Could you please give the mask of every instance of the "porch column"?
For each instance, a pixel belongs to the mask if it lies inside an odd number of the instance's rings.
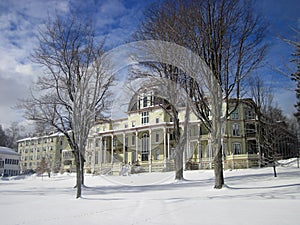
[[[95,160],[96,154],[96,138],[94,135],[93,140],[93,144],[92,153],[92,157],[91,168],[92,166],[91,170],[93,174],[95,170],[95,164],[96,158]]]
[[[232,151],[232,171],[234,168],[234,151]]]
[[[111,164],[113,164],[113,160],[114,156],[113,157],[113,152],[114,148],[113,150],[114,140],[114,136],[112,133],[111,138]]]
[[[102,168],[102,159],[103,161],[102,152],[102,144],[103,146],[102,140],[102,136],[100,136],[100,143],[99,141],[100,148],[98,156],[98,162],[100,165],[100,171]]]
[[[167,162],[166,155],[166,127],[164,127],[163,130],[163,147],[164,161],[164,168],[166,168],[166,160]]]
[[[125,160],[126,162],[125,157],[126,152],[125,151],[126,143],[124,142],[126,142],[125,138],[126,140],[125,131],[123,134],[123,163],[126,163]]]
[[[198,138],[197,142],[198,148],[198,161],[199,169],[201,169],[201,162],[202,156],[200,159],[202,149],[201,148],[201,130],[200,123],[198,123]]]
[[[197,141],[197,145],[198,149],[197,147],[198,154],[197,152],[198,156],[198,168],[201,169],[201,160],[200,156],[201,152],[201,145],[200,147],[201,143],[198,139]]]
[[[103,142],[104,146],[104,152],[103,159],[103,163],[106,163],[107,159],[106,155],[107,149],[107,137],[104,137],[104,144]]]
[[[212,169],[212,145],[211,136],[208,141],[209,157],[208,155],[209,161],[210,169]]]
[[[136,159],[135,159],[137,163],[138,159],[138,131],[136,130],[135,134],[136,140],[135,138],[136,144]]]
[[[168,156],[168,160],[170,160],[170,129],[168,129],[167,136],[167,146]]]
[[[152,131],[150,127],[149,132],[149,155],[148,159],[149,165],[149,171],[151,174],[152,170]]]

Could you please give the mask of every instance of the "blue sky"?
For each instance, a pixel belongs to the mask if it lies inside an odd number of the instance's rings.
[[[143,17],[143,12],[148,4],[156,1],[154,0],[149,1],[133,0],[63,0],[12,0],[8,1],[0,1],[0,102],[0,122],[4,127],[8,127],[10,123],[15,121],[24,123],[21,112],[11,108],[17,103],[18,98],[22,98],[28,94],[28,89],[34,79],[42,72],[40,68],[33,64],[29,59],[29,55],[37,44],[35,36],[38,29],[44,22],[48,14],[51,16],[56,12],[63,15],[67,15],[73,7],[81,10],[81,13],[85,13],[94,15],[96,19],[97,35],[106,37],[106,48],[111,49],[126,42]],[[288,27],[292,26],[300,31],[300,2],[297,0],[261,0],[256,3],[257,10],[261,12],[269,22],[270,26],[268,32],[267,42],[270,41],[271,47],[267,59],[268,63],[263,71],[266,83],[274,88],[275,100],[287,115],[291,115],[294,110],[293,105],[296,101],[294,92],[295,84],[286,77],[276,72],[278,69],[287,71],[288,62],[291,58],[290,54],[293,50],[291,47],[278,38],[278,34],[289,39],[294,39],[295,33]]]

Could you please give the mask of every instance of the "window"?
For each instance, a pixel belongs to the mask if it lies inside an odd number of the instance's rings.
[[[173,122],[173,117],[170,117],[169,121],[172,122]]]
[[[145,111],[147,112],[142,112],[141,121],[142,124],[148,124],[149,122],[149,112]]]
[[[126,124],[125,123],[124,128],[128,128],[128,124]]]
[[[160,123],[159,122],[159,118],[156,118],[156,124]]]
[[[160,153],[160,149],[158,148],[154,150],[154,160],[159,160]]]
[[[98,159],[99,155],[98,157],[98,152],[96,152],[95,155],[95,164],[98,164],[99,163]]]
[[[148,96],[144,95],[143,100],[143,107],[147,107],[147,97]]]
[[[136,122],[134,121],[132,121],[132,127],[135,127],[136,126]]]
[[[195,126],[191,126],[190,131],[190,135],[194,137],[198,136],[200,133],[198,126],[197,125]]]
[[[150,106],[153,106],[153,94],[151,94],[150,99]]]
[[[128,144],[128,137],[126,135],[125,140],[125,145],[127,148]]]
[[[239,124],[233,124],[232,127],[232,135],[235,136],[240,136],[239,128]]]
[[[131,144],[134,145],[135,145],[135,135],[132,135]]]
[[[247,120],[251,120],[255,119],[255,115],[254,110],[251,110],[251,108],[245,108],[244,111],[246,121]]]
[[[148,161],[149,145],[149,139],[148,134],[144,134],[142,138],[142,151],[141,153],[142,161]]]
[[[159,136],[159,132],[156,132],[155,140],[157,144],[158,143],[160,138]]]
[[[170,135],[170,140],[175,140],[175,136],[174,131],[171,131],[169,135]]]
[[[113,146],[116,146],[117,144],[117,139],[115,135],[113,138]]]
[[[235,109],[231,114],[231,119],[236,120],[240,119],[239,118],[239,114],[238,109]]]
[[[241,144],[239,143],[233,143],[233,154],[236,154],[234,155],[238,154],[242,154],[241,148]]]

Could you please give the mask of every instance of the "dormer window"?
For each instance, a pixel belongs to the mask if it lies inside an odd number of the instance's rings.
[[[144,108],[147,107],[147,97],[148,96],[144,95],[143,100],[143,106]]]
[[[237,107],[231,114],[231,119],[234,120],[238,120],[239,118],[239,111]]]

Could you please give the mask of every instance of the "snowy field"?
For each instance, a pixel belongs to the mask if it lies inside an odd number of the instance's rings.
[[[0,179],[0,191],[1,195],[0,208],[0,225],[16,224],[37,225],[79,225],[100,224],[104,225],[133,224],[141,224],[145,225],[152,224],[170,224],[233,225],[300,225],[300,171],[295,161],[285,162],[284,166],[277,167],[278,177],[274,179],[272,168],[252,169],[225,171],[225,179],[226,187],[221,190],[213,190],[214,180],[213,171],[184,171],[186,181],[178,183],[174,182],[174,173],[149,173],[127,176],[98,176],[86,175],[86,186],[83,190],[83,198],[75,199],[76,189],[72,188],[76,182],[74,174],[55,175],[50,178],[46,177],[42,178],[34,175],[23,178]]]

